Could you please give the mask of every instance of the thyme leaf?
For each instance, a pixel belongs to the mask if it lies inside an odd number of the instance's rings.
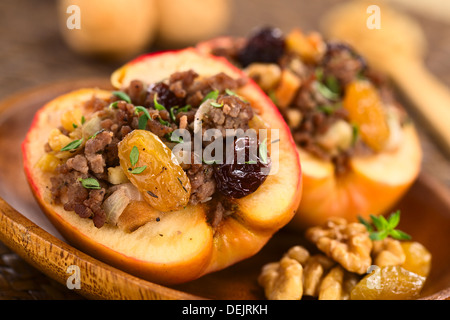
[[[101,189],[101,187],[98,181],[94,178],[88,178],[84,179],[80,178],[79,180],[84,188],[89,189]]]
[[[359,222],[363,224],[366,228],[368,230],[370,239],[375,240],[382,240],[389,236],[395,239],[400,240],[410,240],[411,236],[404,232],[400,230],[395,229],[398,225],[400,221],[400,209],[390,215],[387,219],[380,215],[381,216],[370,215],[371,221],[370,222],[359,216],[358,218]]]
[[[210,92],[203,98],[202,103],[207,100],[210,99],[217,100],[219,93],[219,91],[217,90],[215,90]]]
[[[259,149],[259,155],[263,164],[267,164],[267,138],[265,138],[261,144],[260,142]]]
[[[74,150],[80,147],[83,141],[83,139],[79,139],[71,142],[62,148],[60,151],[69,151]]]
[[[119,91],[115,91],[113,92],[112,93],[112,94],[122,100],[126,101],[127,103],[131,103],[131,99],[130,98],[125,92]]]
[[[132,166],[135,166],[137,164],[139,157],[139,151],[137,147],[135,146],[134,145],[130,153],[130,162]]]
[[[143,166],[134,168],[134,169],[129,172],[132,174],[139,174],[143,172],[147,167],[146,165]]]

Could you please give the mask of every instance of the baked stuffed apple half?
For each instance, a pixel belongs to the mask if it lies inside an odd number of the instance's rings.
[[[279,29],[267,27],[257,30],[247,38],[220,37],[197,45],[199,51],[225,57],[248,74],[274,101],[288,123],[299,151],[303,173],[303,194],[301,203],[292,225],[303,227],[322,224],[331,216],[344,218],[355,222],[358,215],[366,217],[385,213],[406,191],[416,178],[420,170],[422,154],[415,128],[405,111],[395,98],[386,78],[369,67],[363,58],[348,45],[335,41],[324,41],[318,33],[305,34],[297,28],[284,35]]]
[[[177,284],[195,279],[203,275],[226,267],[257,253],[274,233],[290,221],[298,207],[301,197],[301,170],[299,160],[291,134],[278,110],[254,82],[222,58],[202,55],[192,48],[179,51],[158,53],[142,56],[114,72],[111,79],[117,90],[83,89],[68,93],[49,102],[37,113],[23,144],[23,153],[26,175],[36,198],[44,212],[70,242],[96,257],[128,272],[160,284]],[[206,139],[206,134],[212,131],[214,135]]]

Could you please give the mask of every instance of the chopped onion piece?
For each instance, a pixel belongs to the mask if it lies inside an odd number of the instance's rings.
[[[201,129],[203,120],[206,114],[208,114],[213,107],[211,106],[211,102],[215,102],[214,101],[213,99],[208,99],[202,103],[198,109],[195,114],[194,121],[194,134],[200,131]]]
[[[103,203],[102,207],[106,214],[107,218],[107,223],[112,225],[116,225],[118,220],[120,216],[131,201],[143,201],[143,197],[138,190],[133,184],[129,183],[125,183],[112,188],[116,189]]]

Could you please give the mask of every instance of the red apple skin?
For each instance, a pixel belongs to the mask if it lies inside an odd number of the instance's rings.
[[[299,158],[290,132],[277,108],[251,79],[239,93],[248,100],[260,112],[260,116],[269,127],[279,129],[280,143],[279,169],[277,173],[269,176],[256,192],[236,201],[238,208],[236,212],[224,219],[215,230],[207,223],[204,206],[189,206],[183,211],[172,212],[158,223],[150,222],[130,234],[110,226],[97,229],[90,220],[80,218],[73,212],[65,211],[62,206],[52,203],[48,189],[50,173],[44,173],[34,165],[44,153],[44,145],[48,139],[49,131],[59,125],[58,114],[95,95],[99,97],[107,97],[111,92],[95,89],[83,89],[68,93],[49,102],[37,112],[22,146],[25,173],[35,198],[45,214],[67,240],[81,250],[109,264],[132,274],[157,283],[167,285],[177,284],[196,279],[208,273],[220,270],[256,254],[278,230],[287,224],[293,217],[301,200],[302,188],[302,173]],[[139,57],[118,70],[125,76],[130,66],[141,68],[139,64],[159,59],[163,62],[168,58],[183,62],[186,57],[193,58],[191,67],[195,70],[196,63],[211,63],[211,72],[215,73],[215,68],[226,71],[230,76],[240,77],[245,75],[224,59],[199,54],[194,48],[184,50],[153,53]],[[170,231],[180,226],[180,236],[175,233],[171,235]],[[168,237],[156,237],[161,228]],[[178,70],[175,66],[173,70],[163,70],[172,73]]]

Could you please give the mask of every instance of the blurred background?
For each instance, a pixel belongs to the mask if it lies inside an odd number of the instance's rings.
[[[0,100],[37,88],[45,88],[54,84],[83,79],[99,78],[106,82],[113,71],[129,60],[143,53],[164,49],[173,49],[191,45],[220,35],[247,36],[258,26],[276,26],[286,33],[296,27],[306,32],[315,31],[324,32],[325,36],[345,35],[345,26],[350,25],[355,33],[347,36],[360,36],[368,30],[364,22],[369,15],[364,9],[370,4],[381,5],[381,30],[369,49],[359,41],[354,45],[363,52],[373,53],[389,47],[403,61],[415,60],[433,84],[441,89],[441,94],[448,97],[450,85],[450,0],[376,0],[363,4],[362,11],[341,13],[340,20],[330,19],[339,7],[350,2],[342,0],[117,0],[1,0],[0,5]],[[11,296],[15,298],[68,298],[48,285],[49,279],[42,277],[38,280],[46,290],[36,291],[36,277],[40,274],[0,243],[0,298]],[[417,124],[424,152],[423,172],[435,178],[450,188],[450,165],[448,148],[440,146],[430,127],[425,124],[419,115],[409,108],[408,98],[399,93]],[[420,87],[420,81],[411,77],[410,82],[419,84],[416,91],[422,97],[432,97]],[[374,59],[369,56],[369,62],[379,63],[382,69],[387,59]],[[386,8],[395,8],[397,13],[389,16]],[[444,120],[450,131],[450,118]],[[25,294],[23,288],[32,287]],[[78,22],[76,8],[80,9]],[[407,72],[408,65],[402,64]],[[444,106],[450,108],[450,103]]]
[[[0,99],[20,91],[57,82],[96,77],[107,79],[111,73],[125,62],[140,54],[156,50],[177,48],[192,45],[199,41],[222,35],[248,36],[255,27],[266,25],[276,26],[286,32],[298,27],[307,32],[316,30],[327,33],[324,18],[348,0],[320,0],[316,1],[296,0],[118,0],[48,0],[36,2],[29,0],[0,1]],[[413,38],[427,70],[446,88],[450,88],[450,2],[446,0],[386,0],[369,2],[394,7],[411,18],[399,33],[392,33],[392,39]],[[437,148],[427,129],[420,131],[425,153],[424,170],[450,186],[450,164],[442,148]],[[351,23],[368,16],[365,12],[360,15],[350,14],[345,23]],[[77,22],[77,11],[70,5],[76,5],[80,10]],[[385,40],[380,40],[375,47],[382,47]],[[390,32],[389,26],[384,25],[384,29]],[[381,9],[381,21],[383,25],[383,11]],[[421,122],[420,117],[415,117],[416,122]],[[76,29],[78,21],[80,29]]]

